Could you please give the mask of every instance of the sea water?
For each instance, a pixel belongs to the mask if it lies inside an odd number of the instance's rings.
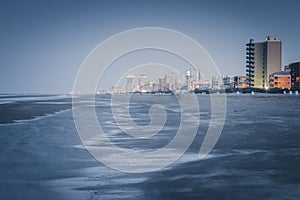
[[[211,119],[211,104],[209,95],[197,95],[200,108],[200,121],[197,134],[192,144],[183,156],[170,165],[162,169],[146,173],[125,173],[111,168],[98,161],[90,154],[82,143],[77,133],[73,118],[71,97],[63,95],[0,95],[0,199],[143,199],[300,199],[300,126],[299,119],[300,97],[295,95],[272,95],[255,93],[254,95],[244,94],[227,94],[225,124],[221,135],[216,145],[207,157],[199,160],[198,154]],[[153,137],[144,139],[136,138],[126,135],[118,126],[111,111],[111,95],[96,96],[95,108],[99,122],[108,138],[117,146],[147,152],[164,147],[174,138],[180,124],[181,112],[177,97],[173,95],[134,95],[127,106],[133,121],[140,126],[145,126],[150,123],[149,108],[156,103],[165,107],[167,115],[165,126]]]

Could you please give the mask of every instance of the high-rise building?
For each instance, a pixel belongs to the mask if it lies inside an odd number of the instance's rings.
[[[126,77],[125,91],[126,93],[130,93],[134,92],[134,88],[135,86],[134,82],[135,76],[130,72],[129,72]]]
[[[147,92],[147,79],[148,77],[146,75],[142,74],[141,75],[140,74],[138,78],[139,90],[141,92]]]
[[[201,75],[200,70],[197,70],[196,72],[196,76],[197,80],[195,81],[200,82],[201,78]]]
[[[147,86],[147,92],[153,92],[154,90],[154,82],[152,81],[148,81]]]
[[[295,89],[299,90],[300,88],[300,62],[296,62],[289,64],[289,65],[291,76],[291,82],[292,86],[291,84],[292,89]]]
[[[274,37],[267,36],[264,42],[256,42],[252,39],[250,39],[250,42],[246,44],[246,74],[249,87],[262,88],[269,88],[269,75],[274,72],[281,71],[281,65],[282,45],[281,41]]]
[[[182,88],[183,82],[182,76],[178,73],[169,71],[169,72],[165,74],[166,83],[169,89],[169,90],[173,91],[180,90]]]
[[[191,76],[192,78],[191,70],[186,70],[185,75],[186,86],[188,91],[191,90],[192,86],[191,88]]]
[[[165,76],[164,78],[159,78],[158,81],[159,86],[159,90],[165,92],[165,91],[169,91],[168,85],[167,84]]]

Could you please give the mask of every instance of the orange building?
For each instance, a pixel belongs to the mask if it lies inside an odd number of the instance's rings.
[[[290,89],[291,87],[291,76],[290,71],[278,71],[280,72],[275,72],[271,74],[270,73],[269,80],[269,87],[272,88]]]
[[[247,77],[245,76],[234,76],[234,88],[245,88],[249,87],[249,84],[247,82]]]

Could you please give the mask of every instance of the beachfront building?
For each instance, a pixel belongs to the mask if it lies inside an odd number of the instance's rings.
[[[300,62],[295,62],[290,64],[289,63],[289,67],[291,75],[291,85],[292,89],[299,90],[300,88]]]
[[[249,87],[248,83],[247,82],[247,77],[245,76],[234,76],[234,80],[233,85],[234,83],[233,88],[235,88],[240,89]]]
[[[269,77],[269,83],[270,89],[273,88],[290,89],[291,87],[291,75],[289,71],[280,71],[272,73],[271,73]]]
[[[208,90],[210,87],[210,81],[208,80],[200,80],[198,84],[198,87],[197,88],[201,90]]]
[[[212,76],[211,87],[212,90],[220,90],[221,89],[222,77],[218,76]]]
[[[269,84],[269,75],[273,73],[281,70],[282,42],[275,37],[268,36],[264,42],[254,42],[254,40],[250,38],[250,42],[246,44],[246,72],[247,80],[249,87],[262,88],[268,88]]]
[[[221,88],[226,90],[227,89],[231,89],[233,86],[233,76],[232,76],[224,75],[226,76],[222,76],[222,83]]]

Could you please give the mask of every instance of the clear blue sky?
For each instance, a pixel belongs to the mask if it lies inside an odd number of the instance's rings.
[[[113,1],[56,0],[29,0],[25,1],[4,0],[0,2],[0,82],[0,93],[34,92],[51,93],[62,93],[71,91],[77,70],[85,57],[96,45],[108,37],[119,32],[136,27],[154,26],[175,29],[192,37],[206,48],[223,74],[236,75],[241,75],[245,73],[245,44],[251,37],[260,42],[268,35],[274,35],[283,41],[283,65],[296,61],[300,61],[300,0],[292,0],[277,1],[271,0],[258,0],[244,1],[240,0],[170,1],[133,1],[127,0]]]

